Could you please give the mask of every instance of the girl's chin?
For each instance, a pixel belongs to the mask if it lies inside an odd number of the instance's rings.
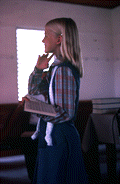
[[[50,52],[46,49],[45,48],[45,53],[49,53]]]
[[[47,50],[45,50],[45,53],[49,53],[47,54],[52,53],[51,51]]]

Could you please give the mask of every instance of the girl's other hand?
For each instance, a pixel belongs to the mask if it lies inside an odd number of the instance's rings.
[[[20,105],[24,105],[25,101],[29,101],[29,99],[25,96],[26,97],[22,97],[22,101],[21,101]]]

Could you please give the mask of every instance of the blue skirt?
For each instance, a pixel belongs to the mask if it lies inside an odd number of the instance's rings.
[[[42,136],[39,137],[38,150],[38,155],[37,155],[35,171],[33,180],[33,184],[84,184],[88,183],[88,181],[85,169],[82,155],[80,138],[78,133],[76,129],[73,124],[67,123],[61,123],[63,124],[58,124],[54,126],[52,134],[53,142],[54,142],[53,146],[48,146],[45,144],[45,140],[42,139]]]

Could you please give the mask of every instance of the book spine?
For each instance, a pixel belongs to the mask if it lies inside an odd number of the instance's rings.
[[[95,104],[102,104],[105,103],[103,104],[108,103],[120,103],[120,98],[103,98],[99,99],[92,99],[92,103]]]
[[[107,109],[112,108],[120,108],[120,103],[112,103],[108,104],[93,104],[93,108],[102,109],[104,109],[109,108]]]
[[[112,109],[114,108],[110,109],[93,109],[93,112],[91,113],[101,114],[110,113],[114,113],[118,111],[118,108]]]

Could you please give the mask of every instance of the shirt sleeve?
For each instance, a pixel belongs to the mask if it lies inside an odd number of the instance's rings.
[[[76,91],[76,82],[71,70],[69,67],[59,67],[56,72],[55,79],[55,105],[56,105],[55,109],[57,113],[58,114],[54,117],[51,117],[47,116],[43,118],[45,120],[43,121],[54,123],[61,123],[72,119],[74,115],[75,111],[75,107]]]
[[[48,90],[48,84],[49,86],[48,81],[48,80],[45,79],[48,77],[44,77],[44,75],[48,75],[44,72],[42,71],[44,70],[37,69],[35,66],[34,70],[29,77],[28,86],[28,93],[31,95],[37,95],[42,94],[44,95],[45,93],[45,96]]]

